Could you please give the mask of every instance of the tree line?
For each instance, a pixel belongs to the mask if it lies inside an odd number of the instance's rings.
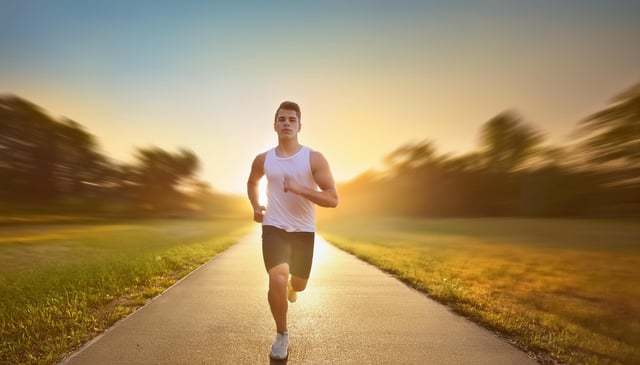
[[[233,198],[214,193],[209,184],[198,179],[197,174],[201,165],[198,157],[189,149],[180,149],[176,152],[170,152],[158,147],[136,148],[134,163],[124,163],[113,160],[101,152],[96,137],[91,134],[78,122],[65,118],[59,120],[50,116],[40,107],[29,101],[14,95],[0,95],[0,212],[70,212],[129,216],[206,215],[215,212],[221,214],[236,204]]]
[[[371,170],[338,187],[342,198],[340,209],[322,214],[334,216],[357,214],[409,215],[435,217],[514,216],[547,217],[640,217],[640,82],[614,97],[606,108],[577,122],[569,142],[563,145],[550,145],[545,143],[545,135],[536,129],[515,111],[508,109],[482,124],[479,135],[479,146],[475,151],[459,156],[454,156],[438,153],[433,142],[427,140],[403,145],[386,156],[383,170]]]
[[[383,214],[439,217],[508,216],[571,217],[591,216],[610,217],[640,217],[640,82],[611,99],[610,105],[577,123],[570,142],[563,145],[545,144],[545,136],[514,110],[506,110],[481,125],[478,150],[459,156],[438,153],[433,142],[428,140],[404,145],[388,154],[382,171],[371,170],[338,187],[342,198],[339,209],[327,214],[334,216],[345,214]],[[197,178],[201,160],[191,151],[185,148],[173,153],[157,147],[136,148],[134,163],[118,163],[101,152],[96,138],[79,123],[69,119],[55,119],[38,106],[15,95],[0,95],[0,212],[78,212],[119,216],[147,216],[237,214],[242,211],[242,198],[214,193],[209,184]]]

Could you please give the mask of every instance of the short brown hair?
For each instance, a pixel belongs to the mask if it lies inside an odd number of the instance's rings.
[[[279,111],[282,109],[295,111],[297,113],[298,121],[302,120],[301,119],[301,113],[299,105],[297,103],[290,101],[285,101],[281,103],[277,109],[274,117],[274,121],[277,121],[277,116]]]

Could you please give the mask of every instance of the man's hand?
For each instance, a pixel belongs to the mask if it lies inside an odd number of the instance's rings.
[[[266,207],[262,206],[260,206],[254,209],[254,221],[258,223],[262,223],[263,221],[266,209]]]
[[[302,191],[302,187],[293,177],[289,176],[285,176],[284,180],[283,181],[284,191],[287,192],[291,192],[297,194],[301,194]]]

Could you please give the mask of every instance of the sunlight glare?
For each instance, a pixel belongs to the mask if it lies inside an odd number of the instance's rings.
[[[321,237],[317,235],[316,234],[316,238],[315,242],[314,247],[313,261],[314,265],[320,265],[325,262],[325,257],[329,248],[328,247],[328,243]]]
[[[266,207],[267,205],[267,181],[266,176],[260,180],[259,185],[259,203],[264,206]]]

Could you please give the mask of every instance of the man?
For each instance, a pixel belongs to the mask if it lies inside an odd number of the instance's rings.
[[[293,303],[297,298],[297,292],[302,291],[306,288],[312,264],[315,230],[315,205],[326,207],[337,207],[338,198],[333,177],[327,161],[321,153],[300,144],[297,136],[301,129],[301,114],[299,106],[293,102],[285,101],[277,108],[273,127],[278,137],[278,146],[260,154],[253,161],[247,184],[248,197],[253,208],[255,221],[262,224],[262,247],[264,263],[269,276],[268,302],[276,325],[277,334],[271,348],[270,356],[274,359],[286,359],[288,355],[289,334],[287,327],[288,300]],[[267,178],[267,207],[260,205],[258,188],[260,180],[265,174]]]

